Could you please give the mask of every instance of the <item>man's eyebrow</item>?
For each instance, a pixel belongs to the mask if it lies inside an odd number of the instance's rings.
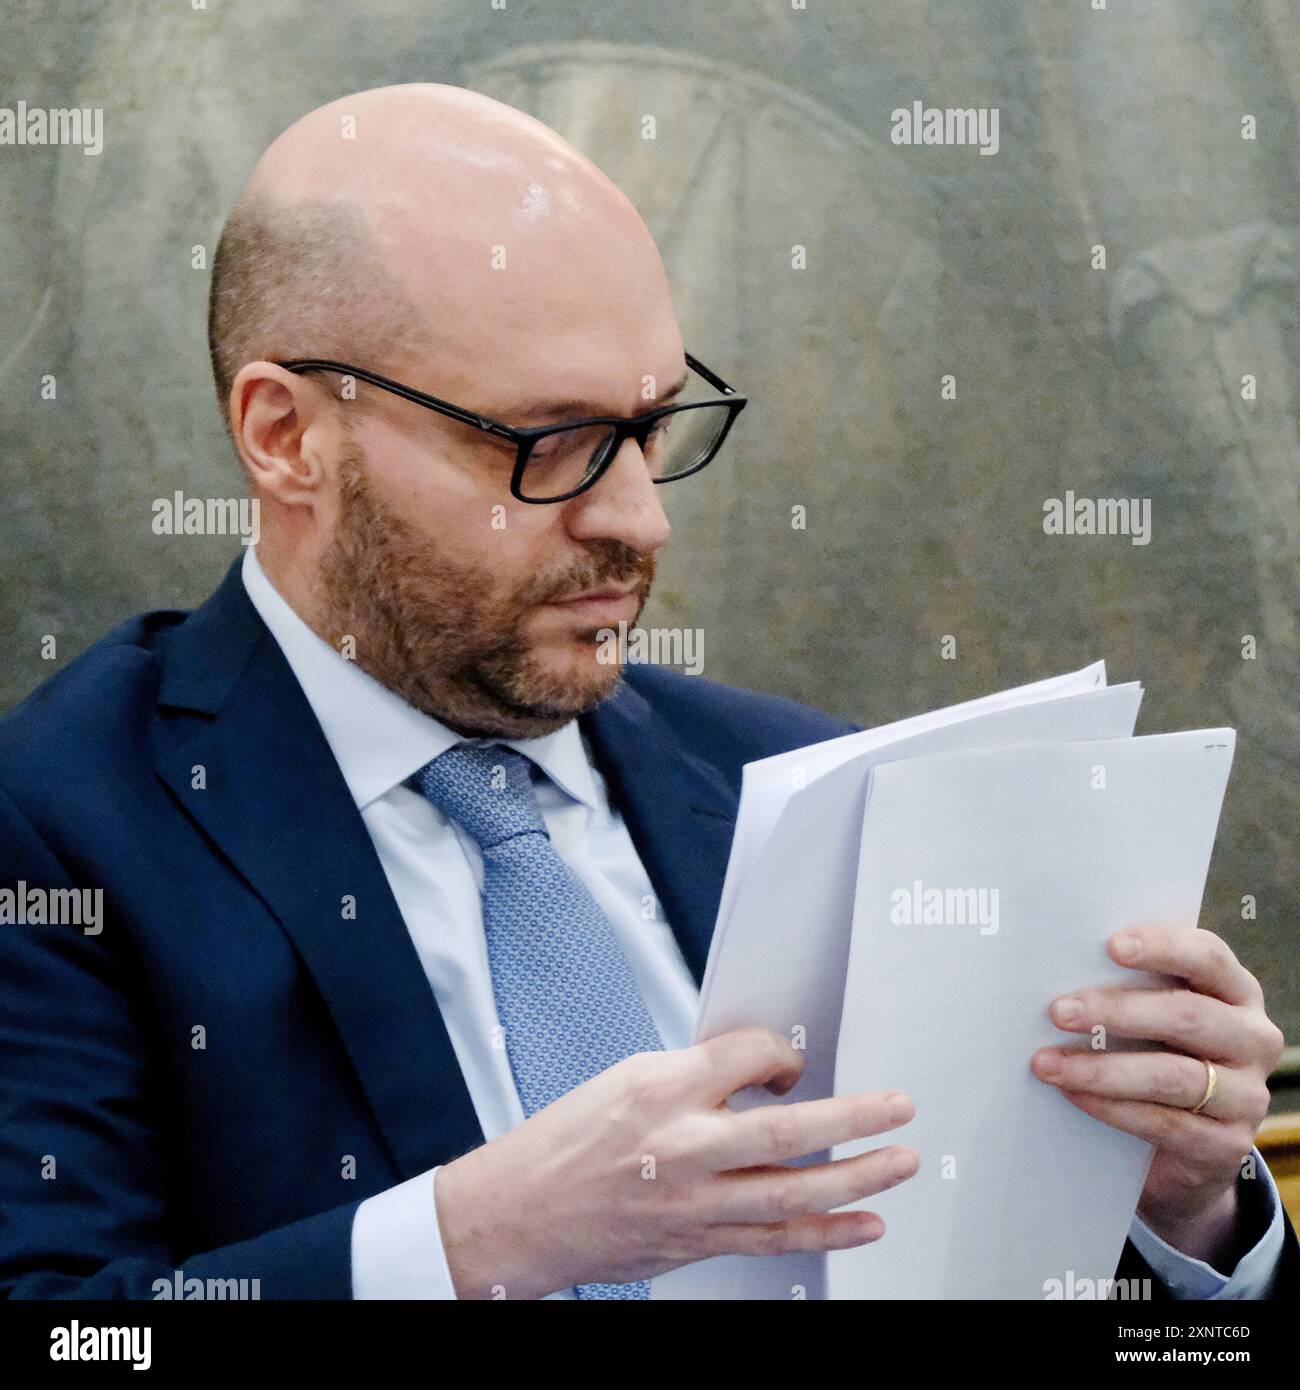
[[[508,415],[492,415],[497,419],[541,424],[559,421],[568,418],[579,418],[612,414],[600,403],[573,398],[561,400],[534,400],[512,408]],[[659,395],[654,402],[648,402],[644,410],[636,413],[644,413],[670,401],[684,389],[690,380],[691,373],[688,367],[677,382]]]

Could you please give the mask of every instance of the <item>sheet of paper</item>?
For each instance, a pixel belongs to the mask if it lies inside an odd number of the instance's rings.
[[[795,1101],[831,1095],[848,952],[864,803],[870,771],[878,762],[966,748],[999,747],[1025,743],[1125,737],[1132,733],[1141,697],[1140,686],[1100,687],[1038,703],[994,709],[956,723],[936,725],[894,740],[880,740],[787,798],[762,854],[755,859],[734,895],[729,917],[719,917],[702,992],[697,1040],[755,1023],[795,1039],[806,1052],[804,1075],[784,1100]],[[732,1098],[734,1108],[774,1102],[769,1092],[753,1088]]]
[[[922,1168],[908,1183],[858,1204],[879,1212],[889,1228],[877,1244],[829,1256],[829,1293],[833,1298],[1045,1298],[1051,1282],[1113,1277],[1149,1164],[1151,1146],[1084,1115],[1028,1069],[1035,1048],[1078,1038],[1056,1029],[1045,1011],[1053,997],[1087,985],[1151,985],[1152,978],[1113,965],[1104,949],[1107,936],[1129,923],[1152,919],[1190,928],[1196,923],[1235,740],[1232,730],[1216,729],[1151,737],[1002,748],[916,758],[875,767],[863,824],[851,944],[835,1081],[836,1093],[901,1088],[915,1099],[916,1117],[888,1138],[917,1148]],[[878,1138],[839,1148],[836,1158],[880,1145]],[[1110,1036],[1109,1049],[1132,1046]]]

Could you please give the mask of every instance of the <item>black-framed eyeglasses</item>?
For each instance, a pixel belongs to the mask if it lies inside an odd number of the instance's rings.
[[[665,405],[633,417],[595,416],[553,425],[515,428],[361,368],[332,360],[299,358],[275,364],[296,374],[322,370],[351,376],[511,443],[516,447],[516,459],[509,490],[521,502],[542,504],[568,500],[594,485],[610,466],[627,438],[636,439],[655,483],[665,483],[698,472],[717,455],[736,418],[749,400],[687,352],[686,365],[723,395],[705,400]]]

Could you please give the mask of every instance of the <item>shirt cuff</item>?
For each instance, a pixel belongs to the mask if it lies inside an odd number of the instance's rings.
[[[1238,1262],[1231,1276],[1220,1273],[1207,1263],[1176,1250],[1155,1233],[1136,1214],[1129,1233],[1134,1246],[1176,1300],[1260,1300],[1270,1298],[1284,1244],[1284,1225],[1281,1200],[1272,1176],[1257,1148],[1251,1150],[1257,1176],[1253,1179],[1239,1178],[1239,1184],[1258,1183],[1258,1191],[1246,1199],[1256,1215],[1252,1219],[1268,1226],[1259,1240]]]
[[[435,1179],[438,1168],[433,1168],[361,1202],[354,1217],[351,1233],[352,1296],[354,1300],[423,1300],[456,1299],[456,1295],[441,1239],[436,1210]]]

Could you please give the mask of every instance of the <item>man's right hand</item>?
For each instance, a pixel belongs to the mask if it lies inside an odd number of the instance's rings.
[[[885,1223],[868,1211],[834,1213],[834,1209],[895,1186],[918,1171],[916,1150],[896,1145],[804,1168],[784,1166],[792,1160],[897,1127],[913,1117],[913,1103],[901,1092],[874,1092],[733,1112],[726,1098],[747,1086],[764,1085],[780,1096],[796,1084],[804,1057],[777,1033],[751,1026],[681,1050],[636,1054],[579,1086],[510,1132],[440,1168],[435,1179],[439,1227],[457,1297],[527,1299],[577,1284],[632,1282],[720,1254],[766,1255],[847,1248],[879,1240]]]

